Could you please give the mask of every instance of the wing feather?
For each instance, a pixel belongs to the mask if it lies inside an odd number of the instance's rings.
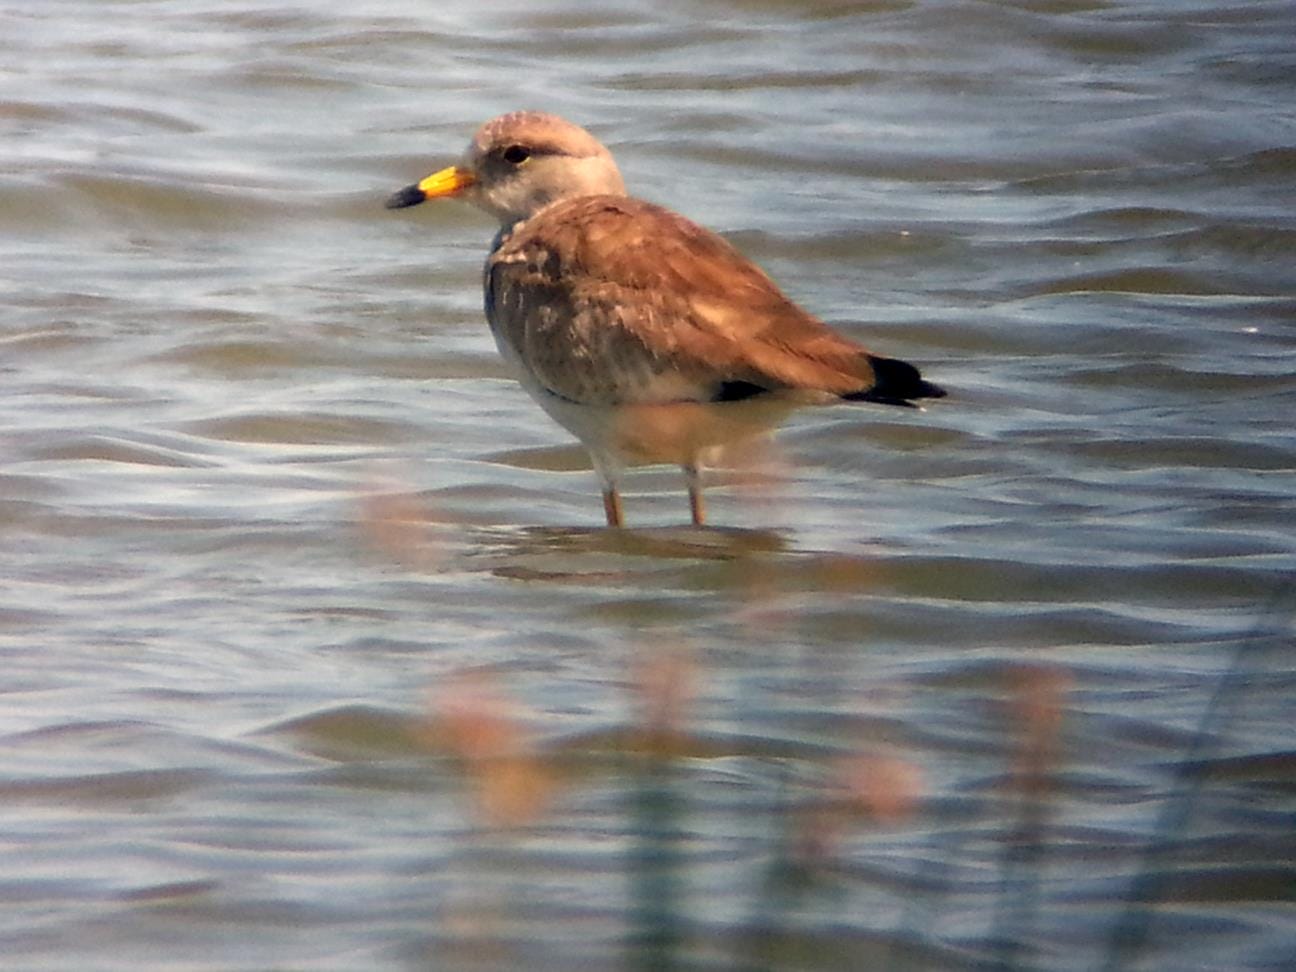
[[[866,393],[876,381],[869,353],[796,306],[760,269],[717,235],[664,208],[632,198],[599,196],[559,201],[506,235],[488,259],[485,278],[487,315],[499,341],[511,347],[540,384],[561,397],[587,404],[620,404],[710,400],[720,388],[735,382],[776,390],[798,390],[841,395]]]

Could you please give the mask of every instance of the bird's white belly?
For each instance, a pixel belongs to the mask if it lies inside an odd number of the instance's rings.
[[[717,448],[730,445],[764,434],[798,406],[794,399],[769,394],[745,401],[718,403],[688,401],[618,404],[583,404],[558,396],[539,383],[515,348],[496,334],[496,342],[502,357],[510,365],[522,386],[552,419],[576,436],[589,451],[596,469],[606,478],[614,478],[624,466],[651,463],[694,465],[707,463]]]

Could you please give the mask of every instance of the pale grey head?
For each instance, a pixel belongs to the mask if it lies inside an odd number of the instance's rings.
[[[484,124],[473,137],[462,161],[394,194],[387,202],[389,209],[413,205],[430,198],[454,196],[468,201],[494,216],[505,229],[525,220],[559,199],[605,194],[625,196],[624,183],[611,153],[585,129],[559,117],[541,112],[519,111],[498,117]]]

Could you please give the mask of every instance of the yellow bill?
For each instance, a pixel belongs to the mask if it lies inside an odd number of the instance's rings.
[[[385,203],[386,208],[392,209],[412,206],[434,198],[453,197],[476,182],[476,178],[470,170],[455,166],[449,166],[425,178],[419,182],[399,190],[388,198]]]

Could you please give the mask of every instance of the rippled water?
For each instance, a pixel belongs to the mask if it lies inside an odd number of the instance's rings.
[[[0,690],[0,948],[6,968],[873,968],[1280,969],[1296,948],[1292,830],[1296,749],[1291,652],[1296,392],[1296,10],[1287,2],[1213,0],[658,4],[331,2],[0,2]],[[716,472],[708,494],[716,529],[691,531],[676,472],[644,469],[629,484],[627,533],[606,532],[585,458],[508,379],[481,320],[477,272],[493,227],[456,203],[384,212],[384,195],[456,156],[479,121],[518,106],[555,110],[589,126],[615,150],[632,189],[726,233],[807,307],[881,351],[913,360],[952,394],[921,414],[847,408],[802,413],[742,469]]]

